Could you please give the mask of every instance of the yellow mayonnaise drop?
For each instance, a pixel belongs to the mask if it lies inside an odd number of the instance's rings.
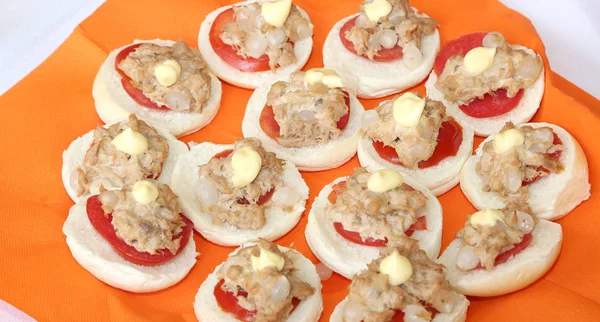
[[[248,146],[246,146],[235,151],[232,156],[231,165],[234,171],[232,178],[233,186],[237,188],[244,187],[254,181],[260,172],[262,165],[262,160],[259,154],[255,150]]]
[[[396,286],[400,285],[406,282],[412,276],[413,272],[413,268],[408,258],[405,257],[399,254],[397,250],[394,250],[391,254],[385,257],[381,262],[379,266],[379,270],[381,274],[388,275],[388,281],[390,285]]]
[[[148,141],[145,136],[140,133],[135,131],[130,128],[127,128],[115,137],[111,142],[114,147],[118,150],[125,153],[132,155],[138,155],[142,154],[148,150]]]
[[[378,193],[382,193],[397,188],[403,184],[403,178],[401,174],[397,171],[392,169],[382,169],[371,174],[367,182],[367,188],[371,191]]]
[[[146,205],[156,200],[158,196],[158,189],[156,185],[150,181],[146,180],[142,180],[135,183],[132,188],[131,192],[134,198],[139,204]]]
[[[155,77],[160,85],[167,87],[174,85],[178,80],[181,73],[181,66],[175,59],[170,59],[156,65],[154,71]]]
[[[292,0],[278,0],[271,2],[263,2],[261,9],[261,13],[266,23],[276,27],[282,27],[287,19],[291,10]]]
[[[497,221],[504,222],[505,217],[503,212],[499,210],[491,209],[485,209],[475,213],[470,217],[470,221],[471,225],[476,226],[486,226],[491,227],[495,225]]]
[[[497,154],[501,154],[506,152],[512,149],[517,146],[524,144],[524,140],[525,138],[524,133],[517,129],[510,129],[496,134],[495,135],[493,143],[494,150]]]
[[[472,49],[465,55],[464,60],[464,65],[467,71],[472,75],[478,75],[482,73],[490,67],[493,63],[496,52],[496,48],[477,47]]]
[[[283,268],[285,261],[283,257],[275,253],[262,248],[260,248],[260,254],[258,257],[251,254],[251,262],[253,270],[258,271],[262,270],[268,267],[273,267],[280,272]]]
[[[418,125],[424,109],[426,103],[424,99],[411,92],[407,92],[396,99],[393,104],[393,116],[395,121],[399,126],[406,127],[414,127]]]
[[[388,1],[384,0],[375,0],[370,3],[364,4],[364,10],[367,17],[371,22],[376,22],[380,20],[380,19],[389,15],[392,10],[392,5]]]
[[[344,86],[341,77],[334,70],[323,68],[314,68],[305,72],[304,80],[307,85],[313,85],[311,84],[321,83],[325,85],[330,88],[339,88]]]

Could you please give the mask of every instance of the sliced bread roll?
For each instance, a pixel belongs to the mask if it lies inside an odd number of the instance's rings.
[[[325,207],[330,204],[328,197],[332,190],[332,186],[338,182],[345,181],[347,177],[341,177],[324,187],[314,201],[310,210],[305,235],[308,244],[314,254],[321,262],[334,271],[349,279],[354,275],[365,269],[370,262],[380,256],[380,248],[361,245],[349,241],[338,233],[333,226],[333,222],[324,215]],[[420,248],[424,250],[430,258],[436,258],[440,252],[442,231],[442,208],[437,198],[425,187],[408,176],[404,176],[404,182],[415,189],[421,191],[428,199],[425,207],[427,230],[423,231],[415,231],[411,238],[418,240]]]
[[[94,130],[93,130],[76,139],[75,139],[63,153],[63,163],[61,172],[63,184],[69,196],[75,203],[79,202],[80,197],[77,196],[77,182],[75,174],[76,170],[83,165],[86,153],[93,141]],[[188,148],[186,144],[178,140],[167,130],[160,127],[150,125],[156,129],[159,134],[166,138],[169,148],[169,154],[164,163],[161,174],[156,180],[159,183],[169,184],[171,180],[171,174],[179,156],[187,152]],[[90,188],[90,194],[94,195],[99,193],[99,184],[92,184]],[[109,190],[120,188],[103,183],[104,187]],[[107,128],[113,124],[108,124],[103,127]]]
[[[564,165],[564,170],[559,173],[550,175],[528,186],[530,195],[528,202],[532,211],[538,218],[548,220],[556,220],[566,215],[582,202],[590,197],[589,171],[586,157],[581,147],[574,137],[565,130],[557,125],[546,123],[528,123],[517,126],[517,128],[528,125],[535,128],[542,127],[550,127],[560,139],[564,148],[559,161]],[[464,194],[477,209],[502,209],[506,204],[497,193],[483,191],[484,183],[482,178],[478,176],[475,170],[483,152],[483,145],[488,141],[493,140],[495,136],[491,135],[479,145],[475,154],[468,159],[462,170],[460,178],[460,186]]]
[[[533,283],[540,278],[550,269],[557,258],[562,244],[562,229],[559,224],[540,219],[532,232],[532,239],[528,247],[504,263],[497,265],[490,272],[484,269],[465,271],[458,269],[456,261],[461,241],[456,238],[441,255],[438,262],[446,266],[446,277],[456,291],[466,295],[475,296],[495,296],[510,293],[521,289]]]
[[[540,105],[544,92],[544,69],[533,85],[525,89],[522,97],[518,105],[508,113],[498,116],[486,118],[475,118],[466,114],[460,109],[458,104],[451,103],[446,100],[444,94],[437,89],[435,85],[438,79],[438,75],[433,70],[425,84],[428,97],[441,102],[445,105],[448,114],[458,121],[462,125],[473,129],[475,135],[485,137],[501,130],[505,123],[510,121],[516,124],[521,124],[529,121],[537,111]],[[511,48],[524,50],[530,54],[535,55],[535,52],[526,47],[518,45],[512,45]]]
[[[348,123],[341,136],[325,144],[299,148],[285,147],[281,145],[274,139],[268,136],[261,128],[259,119],[263,109],[267,101],[267,94],[269,93],[272,83],[267,84],[257,88],[253,93],[248,102],[242,124],[242,132],[245,137],[255,137],[262,141],[264,146],[275,152],[283,158],[292,162],[302,171],[318,171],[336,168],[347,162],[356,154],[357,146],[361,124],[361,116],[364,111],[363,107],[359,100],[354,95],[350,94],[350,115]]]
[[[315,293],[311,296],[301,301],[285,321],[288,322],[317,322],[323,310],[323,305],[321,291],[321,282],[316,270],[316,266],[300,253],[285,247],[279,246],[280,251],[288,251],[287,256],[291,258],[297,270],[296,276],[308,283],[315,289]],[[214,272],[207,277],[200,287],[195,297],[194,304],[194,310],[198,320],[204,322],[235,322],[239,321],[234,317],[221,309],[216,301],[214,294],[214,289],[218,281],[217,273],[223,264],[216,267]],[[247,243],[234,251],[230,256],[234,255],[242,248],[251,246],[255,243]]]
[[[167,288],[181,281],[195,264],[197,254],[194,239],[190,235],[190,240],[185,247],[172,261],[156,266],[145,266],[134,264],[122,258],[102,236],[95,229],[88,218],[86,207],[87,198],[82,198],[77,204],[72,207],[62,229],[66,237],[67,244],[73,256],[77,262],[98,279],[107,284],[120,289],[137,293],[153,292]]]
[[[345,18],[335,24],[326,38],[323,48],[323,62],[325,67],[333,69],[342,74],[354,76],[358,82],[358,88],[357,97],[362,98],[379,98],[400,92],[417,84],[426,78],[433,67],[436,56],[440,48],[440,38],[437,29],[432,35],[426,36],[422,39],[421,49],[423,56],[421,64],[415,68],[409,69],[401,59],[390,62],[377,62],[358,56],[347,50],[340,39],[340,30],[345,23],[358,15],[356,14]],[[418,16],[427,16],[422,13]]]
[[[120,75],[115,68],[115,59],[119,52],[132,44],[128,44],[112,51],[100,68],[94,81],[92,92],[94,98],[96,111],[104,123],[111,123],[126,119],[129,114],[134,113],[141,119],[155,125],[163,127],[176,136],[181,136],[195,132],[207,125],[215,117],[220,106],[222,91],[221,81],[211,72],[211,94],[210,98],[205,104],[201,112],[185,112],[156,110],[142,106],[135,102],[123,88]],[[163,46],[172,46],[174,41],[155,39],[153,40],[135,40],[134,43],[151,43]]]
[[[202,191],[198,171],[200,166],[206,164],[215,155],[223,151],[233,149],[234,145],[221,145],[205,142],[192,147],[188,153],[180,157],[173,171],[170,186],[174,193],[178,195],[184,213],[194,224],[194,228],[207,239],[220,245],[229,246],[237,246],[261,238],[269,240],[274,240],[286,234],[298,223],[308,198],[308,187],[294,165],[290,162],[285,163],[282,178],[284,185],[290,189],[294,195],[290,197],[298,199],[290,211],[284,210],[277,202],[279,198],[276,190],[270,202],[271,206],[265,210],[266,223],[261,229],[255,230],[240,229],[228,224],[215,224],[212,215],[201,210],[200,203],[198,196]]]
[[[380,157],[373,145],[373,140],[363,134],[359,140],[358,145],[358,156],[361,166],[365,167],[371,172],[386,168],[391,168],[408,175],[427,187],[436,196],[442,195],[451,189],[459,183],[461,169],[466,161],[471,156],[474,136],[472,129],[464,126],[463,131],[462,142],[456,155],[445,159],[437,165],[428,168],[420,169],[410,169],[390,162]]]
[[[253,89],[258,87],[265,83],[272,83],[276,80],[282,77],[288,76],[292,73],[301,69],[307,62],[312,51],[313,43],[312,37],[297,41],[294,45],[294,51],[297,61],[290,65],[284,67],[278,68],[274,71],[250,72],[243,72],[230,65],[221,58],[214,50],[210,42],[210,30],[217,16],[224,11],[235,6],[264,1],[252,0],[222,7],[208,14],[201,25],[198,38],[198,46],[204,58],[213,72],[221,79],[233,85],[245,88]],[[302,16],[310,22],[310,18],[304,10],[297,6]]]

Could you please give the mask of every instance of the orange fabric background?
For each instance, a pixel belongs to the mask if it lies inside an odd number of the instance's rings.
[[[195,47],[200,23],[208,12],[235,1],[171,1],[152,0],[140,1],[110,0],[92,16],[86,20],[62,46],[36,70],[0,98],[0,129],[2,161],[0,165],[0,239],[2,246],[0,270],[0,297],[41,321],[195,321],[192,304],[195,293],[204,279],[234,249],[215,246],[195,233],[199,260],[187,277],[176,286],[156,293],[137,295],[106,286],[78,265],[70,254],[61,229],[72,202],[64,191],[61,180],[61,153],[72,140],[102,123],[94,111],[91,90],[95,73],[110,50],[139,38],[183,39]],[[600,260],[596,246],[600,207],[599,190],[600,149],[597,142],[600,135],[600,103],[558,76],[547,73],[544,101],[533,121],[553,122],[567,129],[578,139],[588,156],[592,186],[592,198],[559,222],[563,225],[564,237],[563,249],[556,264],[544,278],[521,292],[496,298],[471,298],[468,321],[587,321],[600,319]],[[499,30],[512,42],[525,45],[543,54],[544,47],[529,21],[494,0],[414,0],[412,4],[438,21],[443,43],[465,33],[481,30]],[[209,141],[228,144],[240,136],[243,111],[251,92],[225,84],[222,107],[214,122],[198,133],[184,137],[183,141]],[[307,67],[319,67],[322,62],[322,44],[329,30],[337,20],[356,12],[360,0],[338,1],[296,0],[309,14],[315,26],[313,53]],[[440,198],[444,208],[443,248],[447,245],[461,226],[466,215],[474,210],[457,187]],[[348,280],[335,275],[323,285],[325,310],[321,321],[327,321],[332,309],[347,293]],[[303,174],[311,189],[311,200],[325,184],[339,176],[348,174],[359,163],[356,158],[337,170]],[[298,226],[278,242],[283,245],[294,247],[316,262],[304,240],[305,216]],[[380,100],[362,100],[366,108],[374,108]]]

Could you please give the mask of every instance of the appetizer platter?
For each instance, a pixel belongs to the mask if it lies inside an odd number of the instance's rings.
[[[495,11],[516,17],[513,22],[485,21],[467,15],[479,12],[464,0],[465,13],[444,9],[440,2],[421,0],[362,0],[341,4],[296,0],[251,0],[243,2],[210,1],[201,9],[193,4],[162,4],[198,10],[182,35],[177,24],[166,26],[164,33],[131,25],[131,30],[106,42],[104,55],[97,56],[86,74],[88,103],[76,110],[94,119],[70,126],[69,136],[48,150],[54,159],[63,154],[52,181],[63,187],[58,221],[47,224],[62,267],[74,277],[55,276],[55,266],[48,269],[53,278],[39,283],[62,283],[73,291],[67,296],[114,297],[121,307],[113,313],[116,319],[155,320],[290,322],[502,321],[510,311],[523,318],[550,320],[562,312],[533,312],[514,303],[544,301],[556,305],[571,270],[585,262],[573,256],[574,245],[591,253],[588,228],[579,222],[598,221],[587,214],[594,205],[596,152],[592,147],[594,136],[582,129],[598,126],[598,118],[561,114],[566,104],[582,116],[590,111],[555,88],[541,42],[522,18],[492,0],[486,0]],[[572,288],[588,297],[585,283],[595,268],[582,267]],[[97,309],[91,320],[108,320],[106,309]],[[588,318],[600,312],[592,305],[582,308]],[[65,314],[65,320],[82,319],[80,310]],[[159,8],[141,8],[141,14],[157,13]],[[581,305],[574,297],[564,299],[570,305]],[[40,320],[58,318],[53,312]]]

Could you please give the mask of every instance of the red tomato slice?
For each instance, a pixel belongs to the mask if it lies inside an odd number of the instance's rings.
[[[234,315],[236,319],[243,321],[253,321],[255,316],[257,312],[256,310],[250,311],[242,307],[238,303],[238,299],[232,292],[228,292],[224,291],[221,287],[224,283],[223,279],[216,284],[213,292],[217,303],[224,312]],[[243,297],[247,297],[247,292],[241,289],[238,291],[238,295]]]
[[[257,203],[258,205],[262,205],[270,200],[274,192],[274,188],[273,188],[263,195],[259,197],[259,199]],[[232,150],[225,150],[213,156],[212,158],[218,159],[227,157],[234,151]],[[238,204],[249,204],[249,202],[244,198],[240,199],[237,200]]]
[[[395,47],[391,48],[383,48],[378,51],[374,57],[373,61],[382,62],[388,62],[397,60],[403,58],[403,52],[400,46],[396,45]],[[347,50],[358,56],[368,59],[367,55],[358,55],[356,51],[352,42],[347,39],[345,35],[347,31],[349,31],[355,26],[358,16],[354,18],[349,20],[344,24],[340,30],[339,36],[342,43]]]
[[[375,239],[370,237],[365,240],[362,239],[359,232],[351,231],[346,230],[340,222],[334,222],[334,227],[336,231],[343,237],[348,240],[354,243],[368,246],[379,247],[385,247],[387,244],[387,238],[382,239]],[[417,219],[415,223],[404,232],[409,237],[413,235],[415,231],[420,230],[427,230],[426,222],[426,218],[424,216]]]
[[[86,204],[86,209],[89,220],[98,233],[107,241],[120,256],[129,261],[136,264],[148,266],[159,265],[171,260],[176,256],[184,249],[191,237],[193,228],[193,224],[187,217],[180,215],[185,224],[181,232],[174,237],[174,239],[181,237],[180,246],[175,255],[168,250],[164,249],[158,250],[155,255],[145,252],[139,252],[134,247],[129,245],[117,235],[112,224],[112,215],[105,216],[101,203],[97,195],[89,197]]]
[[[527,186],[536,182],[542,178],[541,176],[539,176],[527,181],[523,181],[522,186]],[[548,154],[551,158],[559,159],[562,154],[562,150],[560,150],[550,154]],[[553,144],[557,145],[561,145],[563,143],[562,142],[555,132],[554,137]],[[550,171],[541,166],[537,168],[537,171],[541,171],[543,172],[550,173]]]
[[[514,247],[498,255],[495,260],[494,266],[500,265],[508,260],[512,257],[518,254],[526,248],[531,243],[532,237],[531,233],[523,235],[523,240],[519,243],[514,245]],[[484,267],[480,264],[473,269],[483,269]]]
[[[132,80],[122,71],[118,67],[119,63],[127,57],[131,53],[143,44],[141,43],[126,47],[122,51],[118,53],[115,59],[115,69],[122,76],[121,82],[124,89],[133,100],[140,105],[148,108],[160,110],[169,110],[169,108],[163,105],[159,105],[149,99],[143,92],[131,84]]]
[[[223,27],[227,24],[233,21],[234,10],[230,8],[219,14],[214,21],[209,34],[209,40],[212,47],[216,54],[228,64],[237,69],[244,72],[255,72],[270,71],[269,58],[266,54],[258,58],[245,57],[238,55],[238,50],[232,46],[225,44],[219,36],[223,30]]]
[[[468,104],[458,107],[466,114],[475,118],[485,118],[497,116],[505,114],[509,112],[517,106],[523,95],[523,90],[519,91],[513,98],[508,98],[506,90],[500,89],[491,94],[486,94],[483,99],[476,99]],[[448,59],[456,55],[464,55],[472,49],[476,47],[482,46],[483,40],[488,32],[477,32],[464,35],[449,42],[442,48],[435,61],[434,70],[437,75],[441,75]]]
[[[450,118],[449,120],[442,123],[438,136],[438,143],[431,157],[427,160],[419,162],[418,167],[420,169],[428,168],[436,165],[445,159],[456,155],[463,141],[462,132],[462,128],[454,119]],[[401,165],[398,155],[393,147],[384,145],[382,141],[373,141],[373,146],[375,150],[381,158],[394,164]]]
[[[491,94],[485,94],[483,99],[476,99],[466,105],[458,106],[465,114],[475,118],[485,118],[503,115],[514,109],[522,99],[524,91],[520,89],[515,96],[511,98],[507,96],[507,91],[504,89],[499,89]]]
[[[271,106],[266,105],[263,109],[259,118],[259,123],[262,130],[271,138],[276,139],[280,136],[280,127],[275,118],[274,112]],[[345,129],[349,120],[350,112],[350,100],[348,91],[342,91],[345,95],[345,102],[348,109],[347,113],[345,114],[338,120],[337,125],[338,129],[343,130]]]
[[[257,312],[256,310],[250,311],[242,307],[238,303],[238,299],[233,293],[224,291],[221,287],[224,283],[224,281],[222,278],[215,286],[214,291],[214,295],[217,302],[220,307],[224,312],[232,314],[239,320],[244,321],[253,321],[255,316]],[[293,312],[301,301],[297,297],[292,299]],[[247,297],[248,293],[239,287],[238,292],[238,296]]]
[[[335,204],[337,200],[337,195],[346,188],[346,181],[342,181],[333,185],[332,188],[333,189],[331,192],[328,196],[328,200],[333,204]]]

